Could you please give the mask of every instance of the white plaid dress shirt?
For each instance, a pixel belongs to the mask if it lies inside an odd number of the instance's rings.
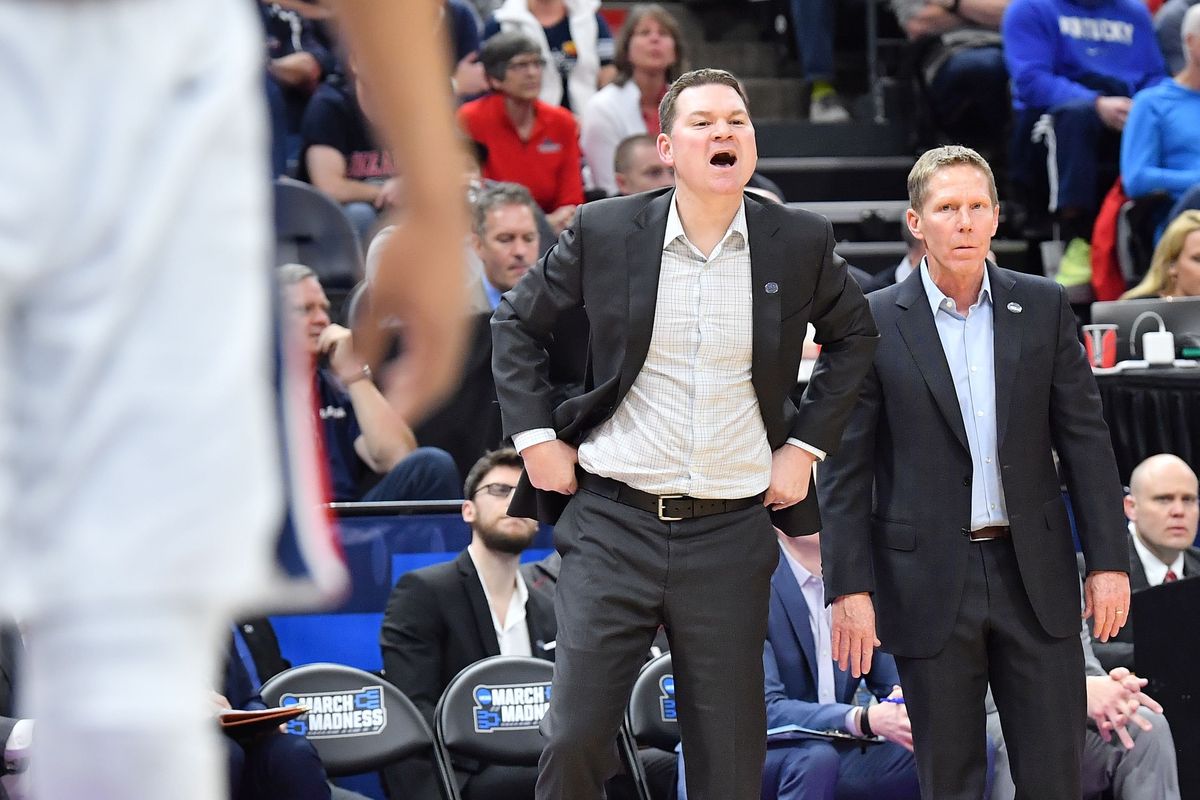
[[[651,494],[678,494],[715,499],[737,499],[761,493],[769,487],[772,456],[751,378],[753,341],[751,256],[743,201],[721,241],[707,258],[687,239],[673,196],[666,225],[651,341],[643,367],[612,416],[593,430],[578,449],[579,465],[589,473],[611,478]],[[554,438],[554,430],[537,429],[514,435],[517,450]],[[810,449],[800,442],[789,438],[790,443]]]

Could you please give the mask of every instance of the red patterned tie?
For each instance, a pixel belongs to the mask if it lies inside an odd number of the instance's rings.
[[[1178,576],[1171,570],[1169,569],[1164,576],[1163,583],[1173,582],[1177,580]]]

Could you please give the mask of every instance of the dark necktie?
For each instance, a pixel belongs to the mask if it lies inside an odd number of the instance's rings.
[[[1178,577],[1172,570],[1168,569],[1163,579],[1163,583],[1167,583],[1177,581]]]

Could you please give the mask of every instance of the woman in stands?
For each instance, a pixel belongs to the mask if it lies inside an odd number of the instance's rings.
[[[680,26],[676,19],[659,4],[643,4],[631,9],[617,40],[614,61],[618,74],[616,79],[596,93],[584,107],[581,117],[581,148],[591,176],[588,188],[601,189],[610,195],[617,194],[613,165],[615,150],[620,142],[632,134],[647,133],[655,137],[659,133],[658,105],[668,86],[685,69],[684,46]]]
[[[1185,297],[1200,296],[1200,211],[1190,210],[1182,213],[1168,225],[1154,252],[1150,267],[1142,282],[1121,296],[1120,300],[1153,297]]]

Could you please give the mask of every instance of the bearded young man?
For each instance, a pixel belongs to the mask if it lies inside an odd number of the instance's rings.
[[[445,687],[464,667],[491,655],[517,655],[549,658],[553,652],[543,646],[556,638],[553,604],[540,593],[530,593],[518,569],[520,556],[537,534],[536,521],[507,515],[508,501],[521,475],[522,462],[515,450],[503,449],[484,454],[471,469],[465,482],[462,516],[472,529],[472,542],[456,559],[408,572],[401,577],[391,593],[383,620],[381,643],[385,676],[415,703],[432,727],[435,706]],[[536,777],[535,768],[491,765],[456,758],[455,767],[465,800],[524,800],[531,795]],[[405,760],[384,771],[391,796],[425,800],[440,799],[431,759],[420,757]]]

